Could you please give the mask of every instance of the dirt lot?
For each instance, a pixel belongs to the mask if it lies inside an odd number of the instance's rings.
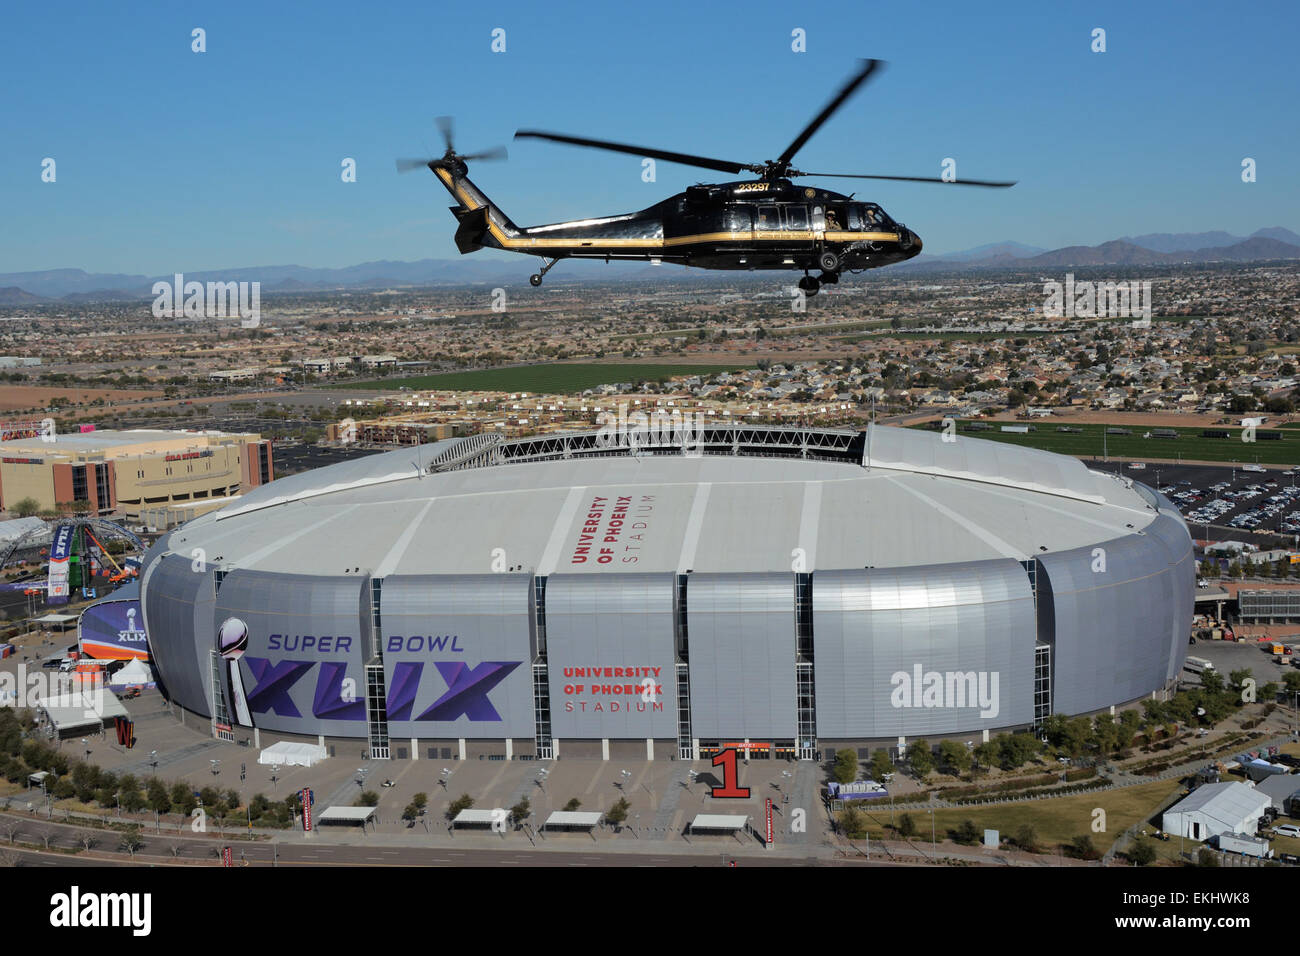
[[[115,401],[130,401],[159,396],[161,392],[139,390],[58,388],[42,386],[1,385],[0,390],[0,412],[7,412],[48,408],[51,399],[55,399],[61,404],[87,405],[97,399],[102,399],[106,402]]]

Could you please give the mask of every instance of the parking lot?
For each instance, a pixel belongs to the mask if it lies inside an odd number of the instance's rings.
[[[1220,466],[1108,461],[1087,463],[1089,467],[1123,475],[1158,489],[1179,508],[1195,537],[1213,540],[1240,539],[1251,540],[1245,533],[1261,536],[1254,542],[1263,548],[1276,544],[1295,545],[1295,535],[1300,535],[1300,469],[1256,469],[1253,465]],[[1270,535],[1283,535],[1287,540],[1274,542]]]

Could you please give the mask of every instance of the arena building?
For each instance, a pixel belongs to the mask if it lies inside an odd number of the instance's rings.
[[[996,730],[1029,728],[1052,713],[1085,714],[1169,691],[1182,667],[1193,606],[1195,571],[1191,539],[1177,511],[1164,497],[1127,478],[1092,471],[1076,459],[969,437],[883,427],[846,431],[734,426],[662,434],[607,431],[512,440],[486,434],[379,454],[276,481],[161,538],[143,561],[141,602],[151,650],[165,693],[225,737],[312,737],[331,745],[363,737],[373,757],[701,757],[734,745],[761,756],[813,757],[819,750],[941,737],[979,739]]]
[[[142,508],[225,497],[271,482],[274,476],[271,442],[255,434],[231,434],[215,431],[182,431],[132,429],[36,436],[0,442],[0,506],[8,509],[29,497],[43,510],[61,510],[83,501],[89,514],[105,515],[118,512],[137,519]]]

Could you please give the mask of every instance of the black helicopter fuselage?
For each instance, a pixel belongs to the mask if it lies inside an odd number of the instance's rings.
[[[821,270],[825,274],[872,269],[916,257],[923,247],[918,235],[892,220],[877,204],[779,178],[693,186],[639,212],[519,228],[469,180],[464,162],[430,162],[430,168],[458,203],[450,208],[460,224],[455,239],[462,254],[489,247],[554,259],[575,258],[666,262],[709,269],[744,270]]]

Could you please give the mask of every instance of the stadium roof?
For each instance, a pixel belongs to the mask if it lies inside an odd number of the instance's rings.
[[[962,436],[951,442],[931,432],[873,427],[865,439],[860,433],[753,428],[709,436],[701,456],[683,455],[681,447],[597,452],[589,434],[505,444],[483,435],[383,453],[278,480],[244,495],[237,504],[193,520],[170,537],[169,548],[184,555],[201,546],[211,560],[244,569],[336,575],[362,569],[374,575],[489,572],[497,548],[507,568],[541,575],[557,572],[789,572],[800,550],[804,570],[924,565],[1001,558],[1017,560],[1137,534],[1157,517],[1156,497],[1125,478],[1090,471],[1078,459]],[[453,470],[434,471],[440,461]]]

